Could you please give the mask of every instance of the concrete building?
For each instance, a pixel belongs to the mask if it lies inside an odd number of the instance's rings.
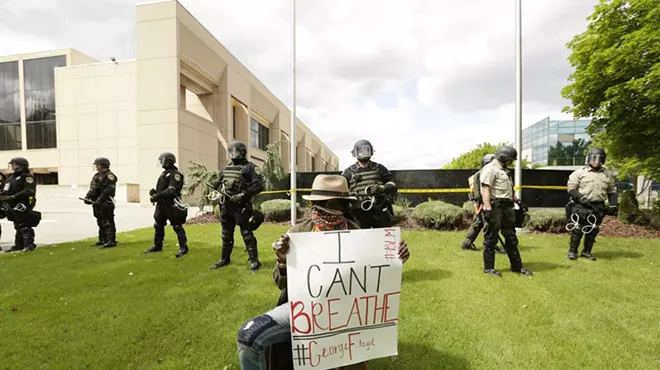
[[[548,117],[523,129],[522,138],[523,149],[521,157],[533,163],[556,168],[569,169],[573,169],[584,165],[586,156],[585,149],[588,148],[591,142],[586,130],[590,123],[590,120],[552,120]]]
[[[136,5],[135,59],[100,62],[75,50],[69,49],[0,57],[0,152],[7,161],[16,155],[28,158],[39,183],[87,187],[93,174],[92,161],[99,156],[108,156],[120,182],[118,198],[148,205],[149,193],[162,169],[156,164],[159,154],[168,150],[176,155],[179,168],[185,173],[191,160],[217,170],[227,163],[226,147],[233,139],[247,143],[249,159],[261,166],[266,160],[266,145],[278,142],[285,171],[289,171],[290,111],[244,66],[225,48],[178,1],[163,1]],[[298,171],[338,171],[338,157],[299,120],[296,133]]]

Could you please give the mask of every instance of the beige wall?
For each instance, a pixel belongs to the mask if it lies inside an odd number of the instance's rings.
[[[58,139],[58,151],[53,157],[59,158],[59,183],[64,185],[77,184],[87,184],[94,173],[92,163],[96,157],[106,157],[111,161],[112,169],[117,175],[120,183],[137,184],[137,171],[136,113],[135,100],[136,61],[121,61],[117,63],[110,62],[60,68],[55,70],[55,78]]]

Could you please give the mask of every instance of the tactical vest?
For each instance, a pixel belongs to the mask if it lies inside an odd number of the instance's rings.
[[[358,173],[358,167],[356,163],[349,168],[352,174],[349,184],[350,192],[356,195],[360,200],[369,197],[366,193],[366,187],[377,185],[384,185],[380,177],[379,168],[376,163],[372,162],[370,166],[365,170]]]
[[[234,195],[239,193],[242,189],[243,185],[243,174],[245,170],[246,166],[244,165],[229,165],[223,169],[223,183],[225,188],[225,192],[230,195]]]
[[[480,190],[481,185],[479,177],[480,175],[480,171],[469,177],[468,182],[470,191],[469,194],[469,199],[472,200],[479,200],[481,199],[481,195]]]

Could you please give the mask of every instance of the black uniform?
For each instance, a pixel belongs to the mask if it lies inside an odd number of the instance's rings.
[[[249,161],[243,156],[235,159],[220,172],[218,180],[213,184],[213,188],[226,194],[223,201],[220,214],[222,229],[222,250],[221,258],[212,268],[218,268],[228,265],[231,261],[230,257],[233,249],[235,228],[238,224],[249,257],[251,271],[257,271],[261,265],[258,258],[257,240],[253,232],[263,220],[263,215],[253,209],[252,198],[263,190],[263,179],[261,171],[257,165]],[[255,222],[253,218],[262,218]]]
[[[373,228],[380,228],[392,226],[393,209],[392,206],[392,199],[397,193],[397,188],[394,182],[393,176],[387,168],[381,164],[371,161],[370,160],[365,168],[356,163],[343,171],[342,175],[347,179],[351,195],[358,197],[357,201],[352,202],[351,207],[356,222],[362,229]]]
[[[37,226],[41,219],[41,214],[33,210],[36,203],[36,181],[33,175],[29,171],[29,166],[27,160],[20,158],[13,158],[11,164],[20,164],[21,168],[15,171],[7,180],[4,186],[3,194],[0,198],[3,203],[3,207],[8,219],[14,223],[14,227],[16,231],[15,244],[9,251],[25,250],[30,252],[36,248],[34,242],[35,234],[33,228]]]
[[[150,189],[151,202],[156,204],[154,215],[154,227],[155,231],[154,238],[154,245],[144,253],[158,252],[162,251],[165,234],[165,227],[168,220],[177,236],[180,248],[176,255],[177,258],[182,256],[188,253],[187,237],[184,229],[182,225],[186,222],[188,212],[186,207],[181,204],[181,193],[184,183],[184,176],[174,164],[176,160],[172,153],[162,153],[159,159],[164,169],[157,181],[156,189]]]
[[[107,248],[116,246],[116,229],[114,217],[114,208],[115,210],[114,200],[117,178],[113,172],[108,170],[103,172],[97,172],[93,177],[90,185],[90,189],[85,198],[91,201],[93,205],[93,212],[94,216],[97,220],[97,224],[99,229],[98,234],[99,240],[95,245]]]
[[[4,194],[4,187],[7,179],[4,174],[0,172],[0,196]],[[5,211],[3,207],[0,207],[0,219],[2,219],[6,217],[6,215]],[[2,229],[0,225],[0,238],[2,234]],[[0,250],[1,252],[1,247]]]

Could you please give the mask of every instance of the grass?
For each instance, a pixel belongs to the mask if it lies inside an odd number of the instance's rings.
[[[264,269],[256,274],[249,274],[242,240],[237,232],[232,266],[217,271],[207,268],[219,258],[220,234],[219,225],[197,225],[187,227],[192,252],[180,260],[175,259],[176,244],[169,226],[165,253],[152,255],[140,254],[151,245],[152,229],[141,230],[119,235],[120,246],[106,251],[88,246],[90,242],[67,243],[26,254],[0,254],[0,369],[224,369],[240,369],[236,353],[236,331],[246,320],[273,307],[279,294],[269,275],[275,260],[269,244],[287,227],[264,224],[257,232]],[[521,252],[526,266],[536,274],[531,279],[508,272],[508,258],[498,255],[496,265],[505,275],[500,279],[483,274],[481,254],[459,249],[464,233],[428,231],[403,232],[411,250],[411,258],[404,266],[399,333],[399,357],[370,361],[371,369],[399,369],[536,368],[645,369],[660,368],[660,277],[660,240],[633,240],[600,238],[593,250],[599,261],[566,260],[568,236],[521,235]]]

